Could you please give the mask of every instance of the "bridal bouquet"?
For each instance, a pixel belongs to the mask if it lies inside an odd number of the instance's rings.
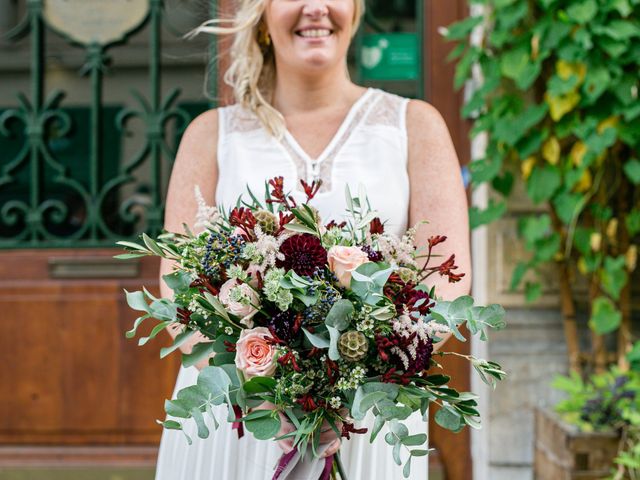
[[[231,211],[206,206],[199,192],[198,225],[203,232],[165,233],[155,240],[143,234],[142,243],[118,242],[129,251],[120,258],[154,255],[175,261],[175,271],[163,278],[174,293],[174,299],[153,297],[146,289],[126,294],[130,308],[143,312],[127,335],[132,338],[143,321],[153,318],[158,322],[147,336],[139,339],[141,346],[172,323],[184,326],[172,346],[160,350],[163,358],[196,334],[203,338],[181,362],[188,367],[209,357],[209,365],[200,371],[196,385],[185,388],[164,405],[170,420],[162,422],[165,428],[182,430],[182,421],[195,420],[200,438],[209,436],[205,415],[217,429],[221,410],[241,434],[245,428],[260,440],[292,438],[295,449],[281,459],[273,479],[286,477],[291,461],[307,454],[316,459],[321,454],[320,430],[332,428],[339,437],[368,433],[372,442],[387,423],[386,442],[391,445],[395,463],[404,465],[404,476],[409,477],[412,457],[427,455],[425,432],[409,432],[403,421],[418,410],[425,416],[431,401],[441,406],[434,419],[441,426],[456,432],[465,426],[480,427],[475,394],[457,391],[448,385],[450,377],[438,372],[437,358],[454,352],[433,352],[433,345],[448,331],[464,341],[457,327],[466,322],[470,332],[486,339],[486,328],[503,328],[504,310],[499,305],[477,306],[469,295],[443,302],[427,283],[436,274],[456,283],[465,274],[457,272],[454,255],[443,260],[432,253],[435,246],[447,240],[442,236],[431,237],[422,249],[413,245],[417,226],[399,238],[385,231],[385,225],[369,207],[364,192],[355,197],[347,190],[347,222],[325,224],[310,203],[320,185],[302,183],[307,201],[300,204],[284,190],[282,177],[268,181],[262,203],[249,189],[250,202],[240,200]],[[485,382],[493,386],[506,375],[498,364],[465,355]],[[344,477],[338,456],[322,461],[321,479],[337,471]],[[358,424],[369,412],[374,418],[370,433]],[[282,420],[292,423],[292,432],[278,438]],[[271,409],[254,409],[265,402],[271,403]]]

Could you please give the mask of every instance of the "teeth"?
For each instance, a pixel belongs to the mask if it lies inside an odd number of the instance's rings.
[[[299,35],[303,37],[323,37],[331,35],[331,31],[327,29],[314,29],[312,30],[306,30],[299,32]]]

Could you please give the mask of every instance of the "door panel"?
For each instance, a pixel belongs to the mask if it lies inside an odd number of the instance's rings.
[[[0,384],[0,403],[3,407],[3,414],[0,418],[0,443],[68,445],[101,444],[135,444],[156,443],[162,430],[154,421],[163,417],[163,399],[171,395],[179,360],[177,355],[172,359],[160,361],[158,353],[160,347],[169,344],[168,334],[144,347],[138,347],[136,340],[125,339],[124,332],[129,329],[136,316],[126,305],[123,289],[135,290],[143,284],[152,291],[157,291],[157,259],[143,259],[137,264],[138,276],[124,279],[104,278],[77,278],[51,279],[52,260],[77,264],[83,261],[95,266],[97,257],[113,266],[109,259],[117,250],[18,250],[0,253],[0,308],[4,333],[0,337],[0,363],[3,367],[3,378]],[[100,277],[100,270],[96,268],[95,275]]]

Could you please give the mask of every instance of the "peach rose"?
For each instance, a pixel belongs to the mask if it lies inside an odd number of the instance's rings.
[[[358,247],[334,246],[328,252],[328,262],[329,268],[336,276],[340,284],[345,288],[349,288],[351,279],[351,272],[364,263],[369,262],[368,255]]]
[[[243,330],[236,345],[235,366],[243,372],[246,378],[250,378],[256,376],[272,376],[276,370],[275,353],[275,347],[270,331],[265,327],[259,327],[249,330]]]
[[[237,279],[230,279],[221,286],[219,294],[219,299],[226,308],[229,313],[241,318],[241,322],[250,328],[254,327],[251,319],[257,312],[260,305],[260,300],[258,294],[252,289],[250,285],[244,283],[240,285]],[[242,303],[231,299],[231,290],[238,287],[244,297],[248,298],[249,304]]]

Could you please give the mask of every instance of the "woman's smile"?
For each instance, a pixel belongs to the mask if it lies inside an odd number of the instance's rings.
[[[273,0],[265,11],[265,22],[273,42],[277,63],[281,69],[284,67],[302,71],[337,68],[344,63],[353,30],[354,8],[353,0],[338,0],[334,2],[319,0],[307,0],[300,2],[289,2]]]

